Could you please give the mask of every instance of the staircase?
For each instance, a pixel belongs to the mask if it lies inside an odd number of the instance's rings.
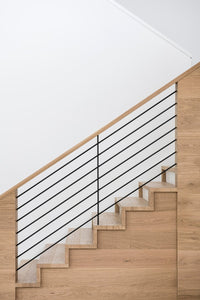
[[[101,213],[97,226],[97,217],[93,218],[92,228],[81,228],[68,237],[65,244],[58,244],[40,256],[39,260],[34,260],[23,268],[19,270],[17,288],[17,299],[30,299],[30,290],[26,288],[31,286],[31,297],[38,299],[52,299],[52,287],[64,286],[66,282],[71,282],[63,290],[53,294],[53,299],[121,299],[125,297],[125,299],[156,299],[176,299],[176,213],[177,189],[175,185],[165,182],[152,182],[140,188],[140,195],[145,189],[148,194],[148,201],[141,197],[128,197],[120,202],[120,198],[115,198],[115,213],[107,212]],[[148,291],[144,289],[134,290],[133,286],[138,284],[139,282],[150,285],[152,280],[159,282]],[[76,228],[71,228],[68,232],[73,232]],[[113,293],[113,283],[116,289]],[[151,272],[151,279],[148,277]],[[80,289],[81,285],[85,289]]]
[[[19,300],[37,299],[42,300],[50,299],[54,300],[125,299],[200,300],[199,273],[199,213],[200,155],[199,151],[200,105],[200,63],[193,67],[80,143],[0,196],[1,267],[0,272],[1,285],[0,290],[0,299]],[[86,154],[88,159],[60,178],[54,178],[49,184],[48,179]],[[157,111],[152,118],[153,111],[175,94],[177,99],[174,104]],[[105,135],[103,134],[138,109],[140,113]],[[175,84],[175,91],[170,90],[164,98],[145,107],[154,99]],[[84,146],[84,150],[62,165],[55,165]],[[123,134],[103,148],[100,147],[104,141],[108,142],[111,136],[122,131]],[[92,169],[84,169],[80,176],[73,174],[93,161]],[[125,135],[123,131],[131,123],[134,130]],[[139,134],[136,139],[132,138],[133,133],[142,131],[144,126],[148,130]],[[54,212],[53,219],[45,223],[44,217]],[[71,188],[74,187],[73,194],[64,194],[64,199],[58,198]],[[123,141],[123,147],[115,151],[113,146]],[[125,151],[134,145],[134,150],[125,157]],[[164,126],[175,120],[175,125],[170,129]],[[150,112],[144,123],[139,120],[142,116]],[[89,181],[81,185],[81,180],[90,175]],[[62,181],[71,176],[73,180],[68,184]],[[110,161],[122,154],[113,166]],[[176,106],[175,115],[171,116],[169,111]],[[165,112],[167,115],[166,119],[157,121]],[[109,174],[109,181],[105,182],[101,179]],[[45,211],[41,216],[40,209],[46,205]],[[143,145],[143,139],[149,137],[148,143]],[[94,150],[93,157],[89,153],[90,149]],[[175,144],[175,152],[169,149]],[[62,182],[57,191],[53,189]],[[125,144],[126,139],[131,137],[129,143]],[[89,196],[84,190],[89,187]],[[39,188],[45,181],[47,186]],[[48,241],[54,235],[53,243]],[[170,138],[175,131],[175,139]],[[167,144],[162,139],[168,137]],[[94,139],[95,144],[87,144]],[[150,148],[157,143],[158,148]],[[55,235],[61,230],[61,236]],[[54,213],[59,208],[59,215]],[[105,159],[101,159],[106,152]],[[66,201],[70,205],[65,207]],[[23,257],[30,253],[28,258]],[[157,123],[151,125],[156,119]],[[50,173],[44,173],[50,169]]]

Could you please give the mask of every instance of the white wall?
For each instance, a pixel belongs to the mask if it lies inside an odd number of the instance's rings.
[[[192,54],[192,58],[193,64],[199,63],[200,59],[200,20],[199,16],[200,6],[200,1],[198,0],[132,0],[114,0],[118,3],[122,5],[131,12],[135,14],[150,25],[175,42],[182,47],[187,50]]]
[[[107,0],[92,0],[22,1],[7,0],[2,4],[1,12],[0,82],[1,115],[0,122],[1,149],[0,186],[0,192],[4,191],[102,126],[184,71],[191,66],[191,58],[186,54],[167,41],[156,34],[140,21]],[[36,227],[23,233],[19,238],[19,241],[57,215],[55,211],[49,216],[38,223]],[[20,211],[19,216],[36,206],[52,194],[52,190],[43,198],[32,201],[30,205]],[[40,209],[40,215],[64,199],[58,198]],[[19,223],[20,229],[37,217],[35,213]],[[69,214],[58,220],[57,226],[70,218]],[[74,187],[62,196],[67,197],[74,191]],[[31,240],[36,241],[42,237],[40,233]],[[43,232],[51,232],[55,226],[51,226]],[[86,206],[76,207],[76,214]],[[154,127],[162,121],[162,117],[152,125]],[[64,175],[72,169],[71,165],[67,170],[63,170]],[[26,201],[25,197],[19,200],[19,205]],[[90,181],[97,175],[91,174]],[[88,170],[80,170],[80,175]],[[95,197],[89,203],[97,201]],[[84,183],[76,185],[80,188]],[[113,189],[119,184],[115,182]],[[27,248],[31,243],[26,242]],[[55,178],[62,178],[62,174]],[[63,208],[56,212],[63,212]],[[116,149],[109,154],[115,153]],[[75,174],[71,180],[76,178]],[[61,183],[60,188],[65,185]],[[113,196],[109,201],[113,201]]]
[[[190,58],[185,55],[150,31],[106,0],[37,1],[9,0],[1,3],[0,32],[1,37],[0,58],[0,88],[1,110],[0,128],[1,146],[0,192],[4,191],[112,119],[133,105],[190,66]]]

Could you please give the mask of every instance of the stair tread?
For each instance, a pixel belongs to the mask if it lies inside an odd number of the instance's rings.
[[[23,269],[18,270],[18,283],[35,283],[37,279],[36,268],[38,260],[34,260],[32,261],[22,268]],[[27,262],[29,261],[27,260],[22,260],[19,266],[21,266]]]
[[[99,215],[99,224],[98,226],[110,226],[121,225],[121,219],[119,214],[118,213],[106,212]],[[97,217],[93,219],[93,226],[97,226],[97,221]],[[96,211],[95,213],[92,214],[95,215],[96,215]]]
[[[121,201],[117,203],[120,207],[145,207],[149,205],[148,201],[143,198],[139,197],[128,197],[126,198]],[[124,197],[115,197],[116,201],[120,200],[120,199]]]
[[[171,172],[176,173],[177,171],[177,167],[172,167],[174,168],[170,168],[167,172]],[[162,170],[165,170],[169,168],[169,166],[162,166]]]
[[[67,237],[66,242],[69,245],[88,245],[93,243],[93,235],[92,228],[80,228]],[[70,228],[68,232],[68,233],[72,232],[75,228]]]
[[[143,188],[148,189],[156,189],[165,190],[176,189],[176,186],[172,184],[165,182],[151,182],[149,183],[144,186],[143,187]]]
[[[39,259],[38,264],[65,264],[65,244],[59,244],[55,245],[51,248],[42,254]],[[45,247],[45,249],[52,245],[51,244],[47,244]]]

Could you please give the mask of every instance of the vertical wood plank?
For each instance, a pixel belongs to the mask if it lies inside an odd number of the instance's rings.
[[[200,68],[199,68],[178,82],[178,91],[177,100],[178,104],[177,113],[177,124],[178,128],[177,139],[177,152],[178,173],[177,177],[178,193],[178,293],[180,297],[179,299],[192,299],[193,296],[200,299],[200,267],[199,263],[200,257],[200,177]]]
[[[0,200],[0,299],[5,300],[15,300],[15,285],[16,277],[15,279],[16,273],[16,249],[15,245],[16,239],[15,241],[16,221],[16,192],[12,192]]]

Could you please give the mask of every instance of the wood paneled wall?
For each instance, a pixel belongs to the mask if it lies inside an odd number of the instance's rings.
[[[178,173],[177,177],[178,191],[178,289],[179,299],[200,299],[200,68],[199,68],[178,82],[177,108],[177,124],[178,128],[177,139],[178,137],[177,146],[178,154],[177,152]]]
[[[15,300],[15,281],[16,259],[15,261],[16,253],[15,247],[16,239],[16,197],[15,192],[12,192],[0,200],[0,206],[0,300]]]

